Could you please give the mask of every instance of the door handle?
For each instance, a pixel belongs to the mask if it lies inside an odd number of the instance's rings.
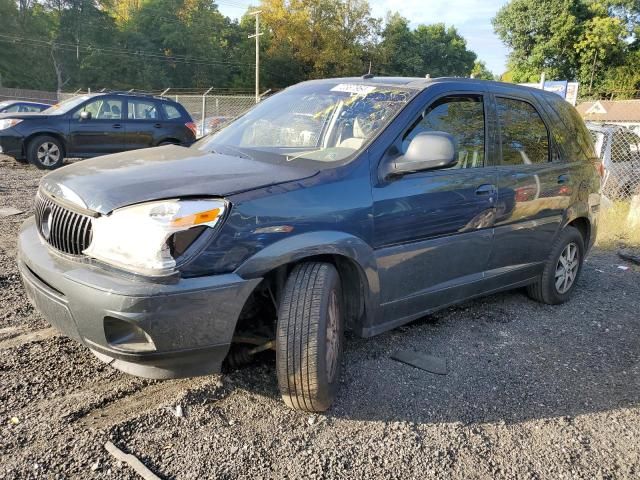
[[[116,129],[120,129],[122,127],[121,124],[114,124],[113,123],[112,128]]]
[[[496,191],[496,187],[492,184],[483,184],[476,189],[475,193],[478,195],[490,195],[495,193]]]
[[[560,184],[564,184],[569,183],[570,180],[570,176],[566,174],[561,174],[563,175],[558,176],[557,183]]]
[[[159,123],[157,123],[153,125],[155,126],[153,127],[158,128],[162,128],[162,125]]]

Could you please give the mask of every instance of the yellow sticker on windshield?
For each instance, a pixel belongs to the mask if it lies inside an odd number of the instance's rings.
[[[374,86],[359,84],[339,84],[330,89],[332,90],[330,91],[349,93],[357,95],[366,95],[374,91],[377,88]]]

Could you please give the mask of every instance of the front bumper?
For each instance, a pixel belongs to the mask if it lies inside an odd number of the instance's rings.
[[[18,159],[24,159],[24,137],[20,134],[11,128],[1,131],[0,132],[0,153],[11,156]]]
[[[148,378],[174,378],[201,375],[218,372],[229,349],[239,315],[248,297],[261,279],[245,280],[233,273],[222,275],[179,280],[171,284],[163,284],[110,272],[101,267],[67,258],[53,251],[39,236],[33,218],[24,223],[19,235],[19,269],[28,295],[33,304],[52,325],[64,334],[86,345],[98,358],[127,373]],[[136,343],[114,342],[114,333],[109,330],[114,323],[121,325],[133,325],[145,333],[153,348],[149,352],[149,345],[145,345],[143,350],[136,351]]]

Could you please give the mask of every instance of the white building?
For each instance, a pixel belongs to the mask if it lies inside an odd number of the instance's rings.
[[[640,135],[640,100],[624,100],[608,101],[602,100],[598,101],[583,102],[576,107],[582,118],[586,121],[603,124],[611,124],[624,126],[629,128]]]

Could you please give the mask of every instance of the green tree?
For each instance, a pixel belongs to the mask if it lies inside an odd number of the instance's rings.
[[[484,61],[475,60],[471,73],[473,77],[477,79],[488,80],[495,80],[495,76],[487,67]]]
[[[444,76],[468,76],[473,68],[476,55],[467,49],[466,42],[454,27],[447,27],[442,23],[430,25],[419,25],[413,32],[409,26],[409,21],[396,13],[387,17],[386,25],[382,33],[382,40],[378,48],[378,54],[381,62],[380,69],[384,75],[423,76],[427,74],[433,77]]]
[[[495,32],[510,49],[509,70],[514,82],[538,81],[541,73],[545,72],[547,78],[577,80],[585,86],[593,85],[597,89],[622,73],[640,47],[637,39],[640,4],[637,0],[512,0],[499,10],[493,21]]]

